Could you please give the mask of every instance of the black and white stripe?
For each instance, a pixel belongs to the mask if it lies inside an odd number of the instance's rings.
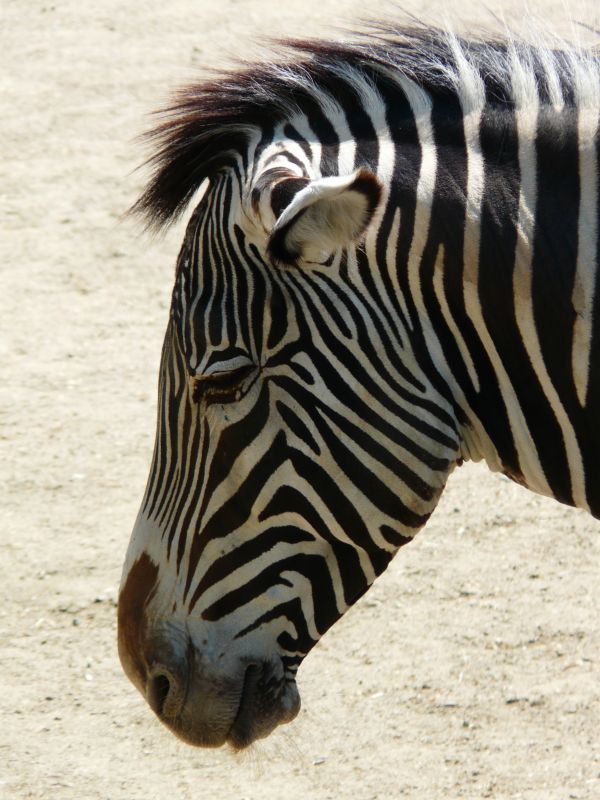
[[[463,459],[482,460],[530,488],[600,516],[600,301],[596,286],[599,255],[600,58],[593,52],[531,46],[515,41],[469,42],[435,30],[378,31],[354,44],[293,43],[296,62],[262,66],[184,91],[157,133],[156,173],[137,208],[159,227],[180,213],[203,184],[205,192],[190,222],[179,260],[160,374],[157,442],[148,485],[127,561],[129,565],[144,550],[160,568],[160,594],[173,613],[221,626],[231,642],[270,641],[291,675],[307,651],[383,571],[394,553],[426,523],[454,466]]]

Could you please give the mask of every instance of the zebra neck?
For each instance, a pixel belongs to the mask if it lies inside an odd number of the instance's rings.
[[[600,372],[596,366],[600,303],[595,289],[598,259],[598,113],[591,129],[588,116],[570,106],[505,106],[502,110],[487,100],[458,127],[436,120],[435,101],[428,118],[430,130],[421,122],[422,152],[412,245],[407,261],[407,289],[426,343],[432,381],[440,374],[448,385],[463,429],[462,455],[473,460],[485,459],[491,468],[503,472],[534,491],[600,514],[599,428],[593,414],[600,406]],[[429,194],[420,191],[422,186],[431,186]]]

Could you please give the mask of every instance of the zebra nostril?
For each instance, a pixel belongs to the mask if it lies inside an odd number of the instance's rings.
[[[160,716],[162,715],[166,700],[171,690],[171,682],[168,676],[163,673],[157,673],[148,680],[146,689],[147,693],[147,701],[155,713]]]

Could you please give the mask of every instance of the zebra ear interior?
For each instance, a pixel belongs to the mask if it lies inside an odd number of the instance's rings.
[[[349,175],[323,178],[309,182],[297,191],[289,203],[280,214],[271,232],[267,246],[268,255],[276,263],[295,265],[301,260],[321,261],[339,247],[346,247],[359,241],[369,224],[381,199],[382,186],[378,178],[365,167]]]

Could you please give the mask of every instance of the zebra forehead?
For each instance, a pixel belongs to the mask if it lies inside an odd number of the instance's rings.
[[[306,41],[293,40],[280,43],[284,52],[279,62],[275,60],[225,72],[216,78],[186,87],[177,94],[171,106],[163,110],[163,121],[145,136],[155,149],[147,162],[154,170],[146,189],[132,210],[143,215],[151,227],[162,228],[181,214],[202,182],[225,168],[248,158],[249,144],[274,133],[279,124],[311,108],[339,107],[339,98],[362,100],[380,86],[412,83],[425,97],[451,93],[459,99],[465,112],[479,109],[484,101],[523,106],[529,102],[556,105],[568,103],[597,107],[600,97],[600,51],[563,44],[559,47],[529,44],[514,37],[464,38],[444,30],[419,26],[394,28],[375,24],[348,42]]]

